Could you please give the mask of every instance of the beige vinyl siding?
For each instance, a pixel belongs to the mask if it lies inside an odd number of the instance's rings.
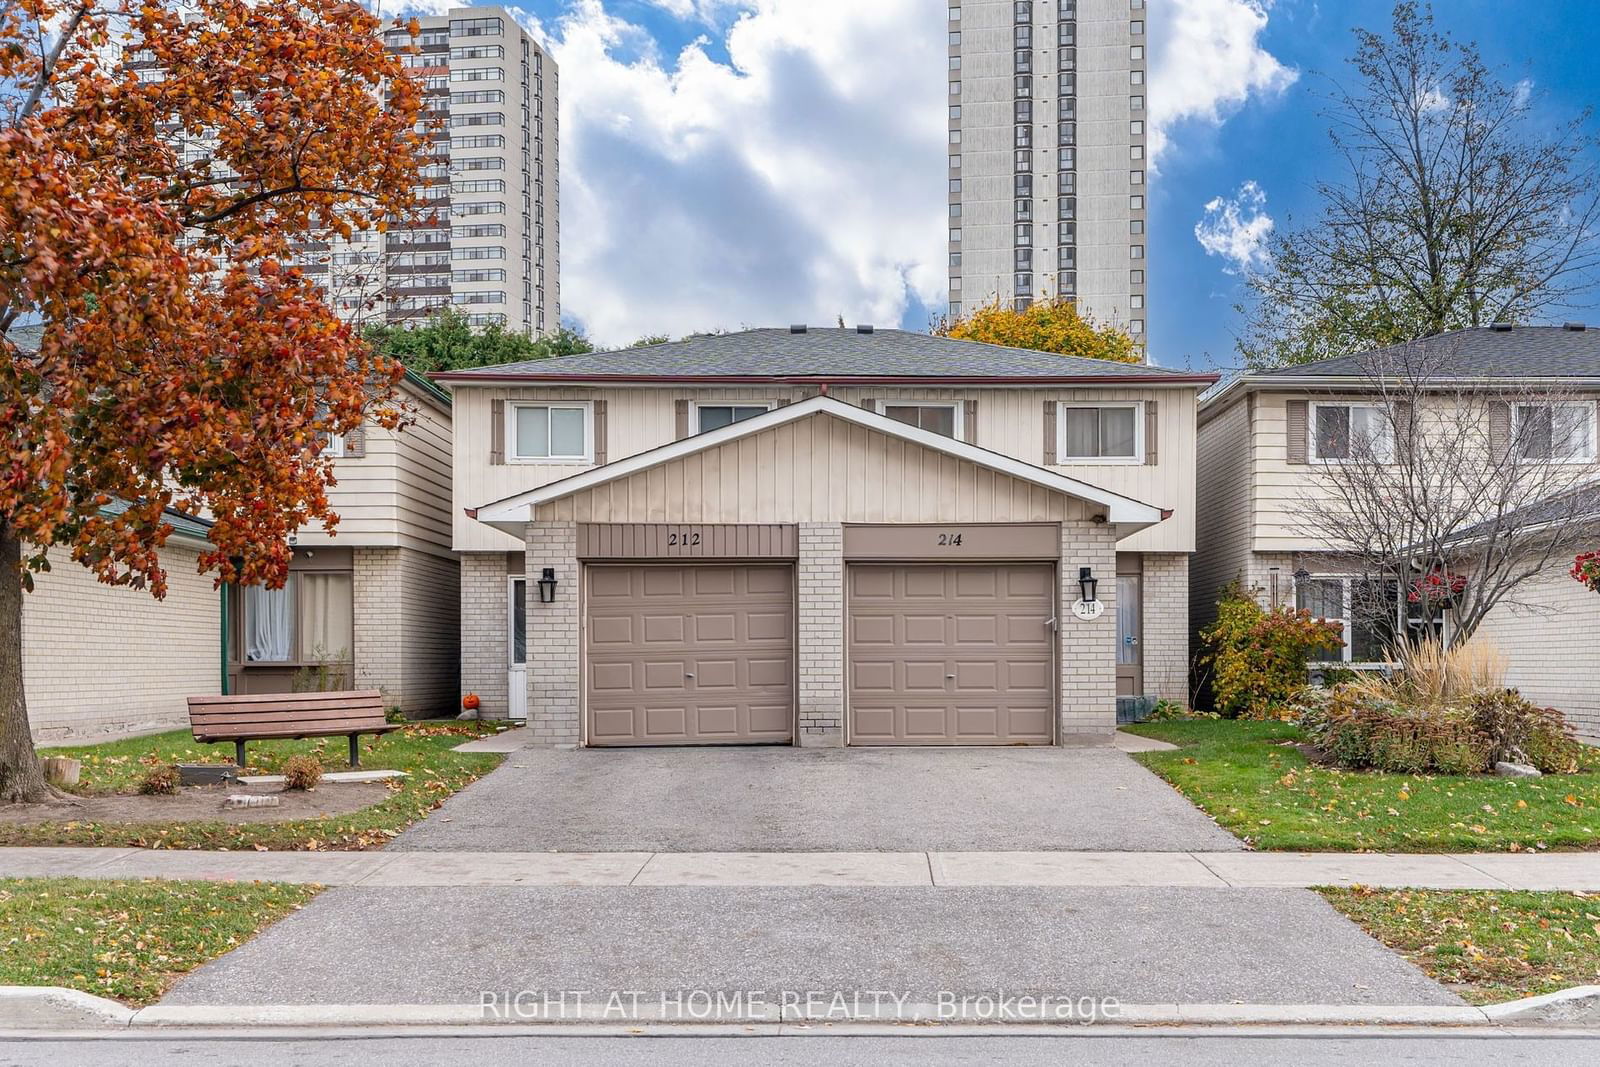
[[[1306,528],[1300,513],[1309,494],[1319,492],[1319,463],[1313,455],[1305,465],[1287,463],[1287,405],[1292,399],[1315,403],[1372,403],[1372,397],[1353,393],[1279,392],[1255,391],[1254,467],[1252,512],[1253,546],[1257,551],[1316,551],[1327,548]],[[1441,396],[1417,412],[1418,435],[1427,436],[1430,420],[1437,424],[1454,418],[1458,402],[1450,396]],[[1487,419],[1484,398],[1476,398],[1469,409],[1475,415]],[[1589,393],[1563,398],[1593,403],[1597,394]],[[1441,432],[1449,434],[1444,440],[1452,440],[1461,432],[1453,425]],[[1483,426],[1482,447],[1488,447],[1488,425]]]
[[[838,521],[851,522],[1011,522],[1075,520],[1088,517],[1086,504],[1031,483],[827,415],[819,414],[672,461],[541,506],[537,519],[585,522],[684,522],[725,523]]]
[[[1195,631],[1214,620],[1217,591],[1249,569],[1251,550],[1253,495],[1253,460],[1250,398],[1239,398],[1198,428],[1197,497],[1206,517],[1197,530],[1195,555],[1190,566],[1190,625]]]
[[[1503,601],[1485,619],[1474,636],[1491,642],[1506,655],[1509,665],[1506,682],[1537,704],[1561,710],[1582,736],[1600,739],[1600,684],[1596,680],[1594,658],[1587,651],[1600,627],[1600,597],[1567,575],[1568,563],[1556,562],[1537,578],[1514,591],[1515,604]]]
[[[210,576],[197,573],[198,547],[170,540],[160,556],[168,575],[168,596],[158,602],[149,592],[102,584],[86,569],[59,553],[51,571],[36,576],[34,592],[24,595],[22,630],[24,679],[30,724],[35,738],[42,743],[59,743],[180,727],[187,724],[186,696],[221,692],[220,597]]]
[[[398,432],[375,425],[365,426],[365,455],[349,456],[333,461],[338,484],[329,490],[330,505],[340,520],[332,536],[315,523],[299,531],[298,540],[301,545],[380,546],[408,547],[440,555],[451,552],[451,471],[452,431],[450,415],[430,405],[415,401],[414,421]]]
[[[1136,533],[1117,546],[1123,550],[1190,551],[1194,548],[1195,394],[1194,388],[940,389],[883,386],[834,388],[828,395],[858,406],[877,399],[976,401],[976,445],[1036,465],[1043,463],[1044,400],[1101,403],[1158,401],[1158,463],[1153,465],[1056,465],[1051,470],[1174,512],[1172,517],[1154,528]],[[676,436],[675,404],[680,398],[696,403],[804,400],[817,392],[814,388],[784,387],[695,388],[527,387],[458,387],[455,394],[456,421],[454,543],[459,551],[516,550],[518,541],[467,516],[464,512],[589,469],[581,464],[490,463],[491,400],[603,400],[607,401],[608,457],[612,462],[672,442]]]

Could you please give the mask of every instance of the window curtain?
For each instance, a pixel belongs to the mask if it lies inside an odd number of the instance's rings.
[[[1065,428],[1065,454],[1071,457],[1099,457],[1099,410],[1090,408],[1068,408],[1064,410]]]
[[[1105,457],[1132,457],[1136,454],[1135,439],[1136,413],[1132,408],[1115,408],[1101,410],[1101,455]]]
[[[291,647],[291,625],[293,601],[292,584],[279,589],[269,589],[262,586],[246,586],[245,591],[245,634],[246,660],[253,662],[282,662],[290,659]]]
[[[347,574],[302,572],[296,575],[299,588],[299,619],[302,655],[309,661],[324,663],[346,663],[353,659],[353,601],[351,576]]]

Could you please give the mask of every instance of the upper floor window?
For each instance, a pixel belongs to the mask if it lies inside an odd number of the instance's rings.
[[[773,404],[766,402],[754,402],[741,404],[702,404],[696,406],[698,425],[697,432],[702,433],[719,428],[763,414],[772,409]]]
[[[1381,405],[1363,404],[1338,404],[1316,403],[1313,407],[1311,423],[1312,453],[1316,459],[1327,462],[1345,462],[1355,458],[1368,458],[1381,462],[1387,462],[1393,455],[1392,428],[1385,409]]]
[[[329,433],[320,453],[326,458],[344,458],[347,454],[345,436],[341,434],[333,434]]]
[[[530,461],[587,462],[592,454],[588,404],[582,403],[552,404],[514,404],[508,424],[509,436],[507,455],[515,460]]]
[[[1589,403],[1557,403],[1553,404],[1520,404],[1515,406],[1513,414],[1513,432],[1519,458],[1564,463],[1589,463],[1596,459],[1595,406]]]
[[[877,405],[878,411],[892,420],[951,438],[958,438],[962,431],[962,406],[955,402],[943,402],[933,403],[880,400]]]
[[[1142,462],[1142,429],[1143,407],[1136,404],[1084,406],[1062,404],[1061,408],[1059,455],[1063,462]]]

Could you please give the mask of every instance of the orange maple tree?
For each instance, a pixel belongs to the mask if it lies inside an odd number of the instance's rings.
[[[236,0],[74,2],[15,0],[0,4],[0,479],[0,801],[38,800],[48,794],[30,738],[21,665],[21,606],[35,574],[64,554],[106,582],[166,593],[159,551],[171,532],[165,509],[212,518],[211,543],[199,566],[222,582],[283,584],[290,556],[287,536],[308,523],[335,524],[325,490],[334,482],[323,442],[368,420],[395,427],[405,419],[394,390],[401,368],[373,354],[293,263],[298,250],[417,215],[416,186],[431,149],[420,84],[382,44],[379,20],[356,4],[331,0],[262,4]]]

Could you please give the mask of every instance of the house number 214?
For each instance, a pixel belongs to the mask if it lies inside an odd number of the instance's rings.
[[[942,532],[937,535],[937,544],[940,546],[961,546],[963,542],[963,535],[960,533]]]

